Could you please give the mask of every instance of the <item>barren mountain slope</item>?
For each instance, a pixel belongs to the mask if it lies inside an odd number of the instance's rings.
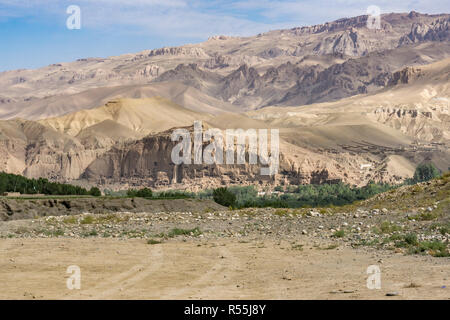
[[[179,106],[163,98],[112,100],[103,107],[80,111],[60,117],[45,119],[37,122],[13,120],[2,122],[2,139],[5,150],[2,167],[6,170],[31,176],[40,175],[61,180],[82,178],[94,183],[114,185],[133,184],[155,187],[188,187],[194,189],[234,183],[244,184],[313,183],[341,180],[349,183],[361,185],[371,180],[397,182],[412,175],[415,166],[425,160],[431,160],[444,171],[450,166],[448,91],[450,59],[426,66],[402,69],[395,73],[392,82],[382,92],[355,96],[335,102],[296,107],[269,107],[243,114],[223,113],[216,115],[195,112]],[[173,166],[170,155],[174,144],[169,138],[173,128],[190,127],[195,120],[202,120],[205,126],[223,129],[280,128],[280,165],[279,174],[272,178],[262,177],[259,173],[261,165],[207,166]]]
[[[363,92],[369,92],[377,87],[382,87],[389,79],[389,73],[395,69],[410,65],[429,63],[448,57],[449,15],[429,15],[412,12],[408,14],[388,14],[382,16],[382,29],[372,30],[366,27],[367,16],[342,19],[321,25],[273,31],[251,37],[234,37],[218,36],[199,44],[151,50],[107,58],[90,58],[68,63],[60,63],[35,70],[14,70],[0,73],[0,117],[4,119],[19,117],[30,119],[61,115],[84,108],[92,108],[105,103],[111,99],[109,89],[102,89],[98,92],[89,91],[80,97],[73,94],[96,88],[119,86],[138,86],[148,84],[156,79],[186,82],[204,93],[219,99],[217,107],[228,106],[232,103],[241,108],[252,108],[277,104],[283,105],[311,103],[321,101],[328,101]],[[388,50],[395,51],[382,65],[374,58],[372,66],[367,61],[357,59]],[[403,56],[410,51],[416,55],[399,65],[392,61]],[[138,93],[133,95],[133,89],[127,89],[123,97],[138,98],[139,88]],[[185,67],[195,63],[196,68],[187,72]],[[178,97],[177,104],[190,104],[182,98]],[[349,66],[344,63],[352,58],[356,58]],[[213,98],[203,98],[203,103],[211,102]],[[55,95],[70,95],[62,100]],[[48,109],[40,116],[44,106]]]
[[[79,93],[68,95],[57,95],[49,97],[32,99],[28,101],[21,101],[5,104],[0,109],[0,118],[4,119],[21,118],[31,120],[45,119],[51,117],[57,117],[81,110],[96,108],[105,104],[110,101],[123,98],[138,99],[142,99],[156,97],[163,97],[193,111],[210,113],[211,114],[218,114],[222,112],[240,112],[238,108],[229,103],[225,102],[203,93],[196,89],[185,85],[177,81],[169,83],[156,83],[145,85],[133,85],[97,88],[87,90]]]
[[[323,103],[297,107],[270,107],[248,113],[249,116],[255,119],[264,120],[272,126],[291,127],[291,128],[300,127],[333,126],[342,124],[349,124],[368,123],[372,122],[385,124],[409,136],[413,139],[431,142],[448,144],[450,136],[450,112],[449,107],[450,85],[450,59],[446,59],[436,63],[419,67],[409,67],[394,73],[395,82],[380,92],[366,95],[358,95],[335,102]]]
[[[106,120],[112,120],[112,123],[122,125],[143,135],[163,131],[175,127],[190,125],[196,120],[201,120],[210,116],[185,109],[170,101],[160,97],[144,99],[123,99],[113,100],[101,107],[89,110],[83,110],[63,116],[41,120],[39,122],[56,130],[62,132],[75,136],[81,132],[82,130]]]

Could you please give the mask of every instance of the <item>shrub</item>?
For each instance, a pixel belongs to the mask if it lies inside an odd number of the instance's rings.
[[[68,224],[76,224],[77,222],[77,218],[73,216],[69,217],[67,217],[63,219],[63,223]]]
[[[331,235],[334,237],[341,238],[345,236],[345,231],[343,230],[339,230],[333,233],[335,234]]]
[[[410,234],[405,235],[404,240],[408,245],[417,245],[418,243],[417,235],[413,233],[408,233]]]
[[[290,214],[289,213],[289,211],[285,209],[278,209],[273,213],[276,215],[282,216]]]
[[[82,224],[93,224],[95,219],[94,218],[93,216],[87,215],[89,216],[85,216],[80,222]]]
[[[169,232],[167,235],[167,237],[172,238],[178,236],[192,236],[197,237],[202,234],[201,230],[197,227],[193,229],[183,229],[175,228],[169,231]]]
[[[230,191],[226,188],[218,188],[213,191],[213,198],[215,202],[221,205],[228,207],[233,207],[235,204],[236,200],[236,196]]]
[[[440,241],[436,240],[432,241],[425,241],[418,243],[418,245],[410,248],[409,253],[413,254],[422,253],[428,253],[433,256],[436,257],[449,257],[450,253],[447,249],[447,245],[444,243]]]
[[[183,199],[194,198],[195,196],[195,194],[191,192],[176,190],[167,190],[169,191],[165,191],[159,192],[153,195],[153,198],[166,199]]]
[[[151,198],[152,196],[152,190],[148,188],[144,188],[137,191],[137,197],[147,198]]]
[[[142,188],[144,189],[134,190],[136,189],[131,189],[127,191],[127,196],[133,197],[150,198],[152,197],[152,190],[148,188]]]
[[[101,192],[99,188],[95,187],[93,187],[89,190],[89,194],[92,196],[96,196],[95,197],[101,196]]]
[[[392,223],[388,221],[383,221],[378,228],[376,228],[375,232],[379,234],[384,234],[396,232],[401,230],[401,227]]]

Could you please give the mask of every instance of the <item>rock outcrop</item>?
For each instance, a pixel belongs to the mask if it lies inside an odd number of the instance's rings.
[[[440,18],[430,23],[414,23],[411,28],[411,32],[408,34],[400,38],[399,42],[399,46],[428,41],[450,41],[450,27],[449,29],[450,22],[450,18]]]

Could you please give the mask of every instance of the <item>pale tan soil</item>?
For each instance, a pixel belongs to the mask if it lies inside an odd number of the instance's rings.
[[[304,237],[295,243],[303,245],[303,250],[294,249],[291,242],[268,240],[213,240],[171,240],[162,244],[150,245],[143,239],[122,240],[112,239],[0,239],[0,299],[202,299],[450,299],[450,264],[448,258],[435,258],[428,256],[407,256],[399,254],[342,247],[325,251],[326,243],[319,243],[319,247],[314,247],[311,239]],[[370,290],[366,288],[367,266],[376,264],[382,269],[382,290]],[[67,290],[66,285],[66,268],[71,265],[78,265],[81,269],[81,290]],[[399,292],[397,297],[386,297],[386,292]],[[412,282],[420,287],[407,288]]]

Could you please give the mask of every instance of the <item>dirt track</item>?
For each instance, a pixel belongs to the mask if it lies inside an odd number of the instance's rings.
[[[154,245],[147,244],[144,240],[88,239],[0,239],[0,280],[1,286],[0,299],[219,299],[450,299],[450,268],[448,260],[424,256],[408,256],[392,253],[366,251],[344,247],[328,250],[310,245],[306,237],[301,251],[296,248],[289,242],[220,240],[216,241],[191,240],[187,242],[176,240]],[[367,267],[374,264],[381,268],[382,286],[381,290],[370,290],[366,288]],[[68,290],[66,286],[67,275],[66,270],[69,265],[78,265],[81,269],[81,290]],[[387,292],[399,292],[397,297],[385,297]],[[419,287],[408,288],[413,283]]]

